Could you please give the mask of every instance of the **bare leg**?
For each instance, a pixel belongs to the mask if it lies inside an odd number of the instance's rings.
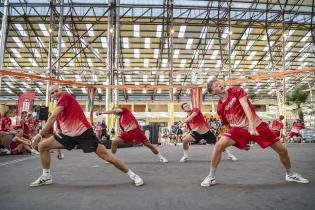
[[[273,149],[273,150],[277,152],[281,161],[281,162],[285,168],[286,169],[290,169],[291,167],[290,159],[289,157],[287,148],[279,141],[269,146]]]
[[[123,141],[123,140],[117,137],[112,140],[111,149],[111,153],[114,154],[117,152],[117,149],[119,142]]]
[[[129,169],[127,165],[122,161],[115,156],[107,152],[104,145],[99,144],[97,148],[96,153],[99,157],[106,161],[110,162],[112,164],[118,169],[125,173],[127,173]]]
[[[151,150],[152,152],[153,153],[157,155],[159,152],[156,148],[156,147],[152,145],[148,140],[147,142],[142,143],[145,145],[143,146],[145,146]]]
[[[53,149],[61,149],[65,147],[62,145],[57,141],[55,139],[53,136],[50,137],[41,141],[38,145],[38,147],[40,154],[41,161],[43,169],[49,169],[50,167],[50,150]]]
[[[225,136],[222,136],[218,142],[216,143],[212,152],[211,165],[213,167],[217,168],[221,160],[221,155],[223,151],[225,151],[226,148],[234,144],[235,144],[235,142],[229,138]]]

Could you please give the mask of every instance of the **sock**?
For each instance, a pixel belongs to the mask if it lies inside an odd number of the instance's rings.
[[[47,177],[51,177],[50,170],[51,169],[43,169],[43,176]]]
[[[136,174],[132,171],[129,169],[127,173],[132,180],[134,180],[134,178]]]
[[[163,158],[163,157],[160,153],[160,152],[157,154],[156,154],[159,158]]]
[[[215,178],[215,174],[216,168],[212,166],[210,168],[209,176]]]
[[[289,176],[294,174],[294,173],[291,168],[287,169],[286,170],[286,174],[289,175]]]
[[[184,151],[184,156],[187,157],[188,157],[188,150],[185,150],[184,148],[183,153]]]

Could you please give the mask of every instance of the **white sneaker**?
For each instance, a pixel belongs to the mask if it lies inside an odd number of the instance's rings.
[[[188,161],[188,157],[187,156],[183,156],[180,160],[180,162],[187,162]]]
[[[52,180],[52,179],[53,178],[49,177],[40,176],[38,179],[30,184],[30,187],[36,187],[44,185],[48,185],[53,183]]]
[[[237,157],[232,154],[229,154],[228,156],[228,160],[237,161],[239,159],[235,158]]]
[[[300,174],[295,173],[291,175],[289,175],[287,174],[285,178],[286,181],[291,182],[305,183],[309,183],[309,180],[306,179],[301,176]]]
[[[40,154],[37,150],[33,149],[31,152],[32,155],[39,155]]]
[[[163,157],[160,157],[159,161],[164,163],[168,163],[168,161],[165,157],[161,156]]]
[[[57,156],[58,160],[60,160],[64,159],[64,155],[61,153],[60,155],[59,152]]]
[[[10,155],[11,153],[8,149],[4,148],[6,149],[0,149],[1,156],[2,155]]]
[[[140,186],[143,185],[144,182],[143,181],[140,177],[140,176],[136,174],[133,179],[134,182],[136,186]]]
[[[212,185],[215,185],[216,181],[215,183],[215,178],[210,176],[208,176],[201,182],[201,186],[204,187],[208,187]]]

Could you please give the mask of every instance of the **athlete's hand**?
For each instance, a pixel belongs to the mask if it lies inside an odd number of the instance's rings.
[[[251,135],[255,135],[258,136],[259,134],[257,130],[256,131],[256,126],[253,124],[249,124],[249,126],[248,130]]]

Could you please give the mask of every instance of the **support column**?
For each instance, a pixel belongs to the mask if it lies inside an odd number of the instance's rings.
[[[115,84],[115,57],[114,55],[116,54],[115,51],[116,50],[115,45],[115,34],[116,29],[115,24],[116,18],[116,1],[114,0],[109,0],[108,26],[108,34],[107,38],[108,44],[107,53],[108,67],[109,73],[108,77],[110,86]],[[114,98],[114,90],[112,89],[108,89],[109,96],[108,101],[109,110],[110,109],[112,109],[115,101]],[[109,115],[108,120],[108,126],[109,128],[113,128],[115,123],[114,122],[114,115]]]
[[[53,11],[55,8],[55,0],[50,0],[50,28],[48,29],[50,37],[49,38],[49,42],[48,59],[48,77],[52,77],[52,50],[53,46],[54,28],[54,15]],[[51,82],[47,81],[46,86],[46,101],[45,106],[49,106],[50,99],[49,92],[49,87],[50,83]]]
[[[231,11],[231,1],[229,1],[228,4],[228,31],[229,29],[228,38],[228,69],[229,73],[228,74],[228,78],[231,79],[232,70],[231,69],[231,34],[232,36],[231,29],[231,22],[230,18],[231,14],[230,15]]]
[[[173,9],[174,1],[172,0],[168,0],[167,3],[167,18],[168,16],[167,23],[167,34],[168,54],[168,58],[169,76],[169,85],[173,86],[173,37],[175,32],[173,26]],[[170,114],[169,123],[169,127],[172,127],[170,126],[174,125],[174,102],[173,89],[170,89],[169,92],[170,101],[168,109]]]
[[[4,56],[6,45],[7,31],[7,27],[8,9],[8,0],[4,0],[4,4],[2,20],[1,30],[0,39],[0,68],[4,67],[3,66],[4,58]],[[2,77],[0,77],[0,94],[1,92],[1,83]]]
[[[8,0],[5,0],[4,3],[3,13],[2,20],[1,30],[0,39],[0,68],[4,67],[3,66],[4,58],[4,54],[6,46],[7,31],[8,13]]]
[[[115,17],[114,15],[115,21],[115,42],[114,48],[115,46],[115,55],[114,60],[115,58],[114,75],[114,84],[119,86],[118,77],[120,69],[120,62],[119,64],[120,58],[120,19],[119,10],[120,0],[116,0],[115,3],[116,3],[115,8]],[[117,106],[118,106],[119,96],[119,91],[118,89],[114,89],[114,105]],[[115,131],[118,132],[119,125],[117,119],[115,122]]]
[[[63,22],[64,6],[64,0],[60,0],[60,10],[59,23],[58,36],[58,40],[57,45],[58,43],[57,54],[57,61],[56,74],[58,79],[60,79],[60,74],[61,76],[60,69],[60,64],[61,46],[62,36],[63,26]]]

